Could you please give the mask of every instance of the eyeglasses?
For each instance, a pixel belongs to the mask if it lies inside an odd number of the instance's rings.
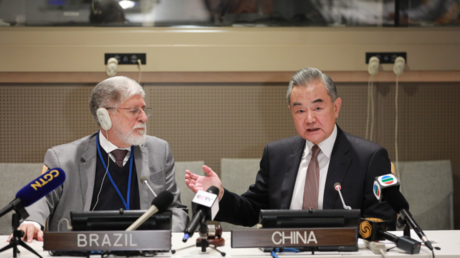
[[[109,107],[105,109],[117,109],[117,112],[119,109],[128,110],[128,113],[133,117],[138,117],[141,113],[142,110],[148,118],[149,117],[152,115],[152,108],[145,107],[140,109],[138,108],[134,109],[130,108],[117,108]]]

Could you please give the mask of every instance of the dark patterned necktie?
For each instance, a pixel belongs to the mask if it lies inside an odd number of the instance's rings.
[[[304,192],[302,209],[310,209],[308,208],[317,209],[318,205],[319,181],[319,166],[317,156],[320,152],[320,148],[315,144],[312,148],[312,156],[309,164],[307,170]]]
[[[119,167],[123,167],[123,161],[128,151],[126,150],[121,149],[117,149],[111,152],[111,153],[115,158],[116,161],[115,162]]]

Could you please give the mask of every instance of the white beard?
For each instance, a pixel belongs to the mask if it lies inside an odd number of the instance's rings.
[[[114,132],[120,140],[121,140],[125,143],[131,145],[141,145],[145,143],[146,139],[146,134],[147,128],[146,124],[142,124],[140,123],[134,126],[130,131],[126,130],[125,130],[115,125],[119,124],[116,118],[115,117],[114,125],[113,130],[114,128]],[[135,135],[135,131],[134,130],[139,128],[143,128],[142,133],[141,135]]]

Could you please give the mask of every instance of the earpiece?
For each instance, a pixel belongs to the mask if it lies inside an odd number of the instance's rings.
[[[397,57],[395,60],[393,70],[395,74],[399,76],[400,75],[404,72],[405,63],[405,59],[402,57]]]
[[[368,66],[368,71],[370,75],[376,75],[378,72],[380,61],[376,56],[374,56],[370,58]]]
[[[97,117],[102,129],[107,130],[108,130],[112,127],[112,123],[108,112],[107,109],[103,108],[99,108],[97,111]]]

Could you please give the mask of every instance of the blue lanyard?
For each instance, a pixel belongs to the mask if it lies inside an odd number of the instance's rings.
[[[120,191],[113,180],[111,176],[109,170],[108,172],[107,167],[101,153],[99,143],[99,131],[96,136],[97,146],[98,153],[104,167],[107,172],[107,174],[113,186],[117,192],[122,201],[124,205],[126,210],[130,210],[130,194],[131,182],[132,174],[133,154],[133,146],[131,146],[130,161],[129,173],[129,177],[127,195],[127,201],[124,199]]]

